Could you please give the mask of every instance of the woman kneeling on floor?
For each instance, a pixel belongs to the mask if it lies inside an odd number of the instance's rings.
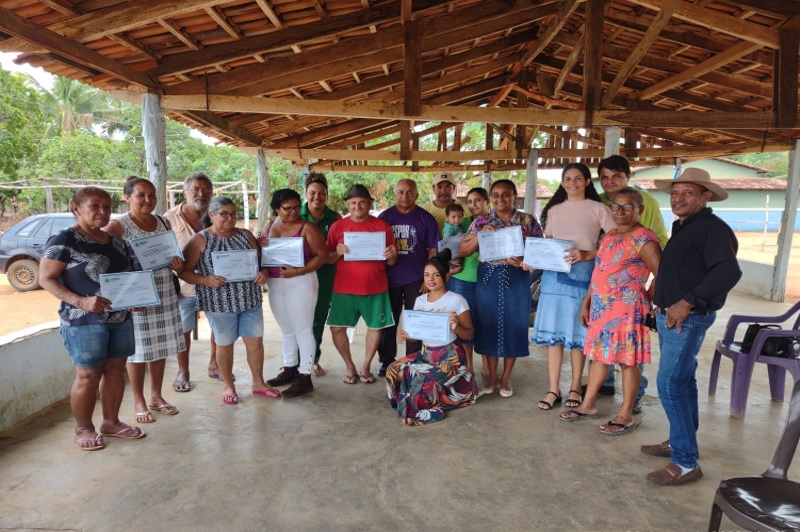
[[[386,372],[387,386],[390,403],[406,425],[414,426],[442,420],[445,416],[445,411],[473,404],[478,396],[478,389],[472,374],[466,370],[467,364],[464,346],[459,338],[471,339],[474,333],[468,305],[463,297],[446,289],[445,284],[451,253],[446,248],[425,264],[423,282],[429,293],[418,297],[414,306],[414,311],[447,312],[450,316],[450,342],[444,345],[430,345],[423,339],[423,351],[411,354],[391,364]],[[409,338],[405,330],[399,330],[397,339],[404,341]]]

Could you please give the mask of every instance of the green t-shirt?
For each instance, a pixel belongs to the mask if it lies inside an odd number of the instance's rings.
[[[477,282],[478,253],[477,251],[471,255],[466,257],[461,257],[463,267],[462,271],[453,275],[453,277],[466,282]],[[472,223],[472,216],[468,217],[465,217],[462,221],[461,227],[464,233],[467,233]]]
[[[653,231],[658,238],[662,249],[666,246],[667,241],[669,237],[662,214],[659,209],[659,205],[656,199],[651,195],[645,191],[637,188],[637,191],[642,195],[643,199],[644,210],[640,216],[639,223]],[[604,204],[609,205],[612,203],[608,198],[607,194],[604,192],[600,194],[600,198]]]
[[[331,225],[339,219],[338,213],[325,206],[322,217],[319,222],[315,222],[308,210],[307,202],[301,206],[300,218],[315,224],[318,229],[322,232],[324,238],[326,239]],[[321,286],[328,286],[332,287],[336,269],[335,265],[326,264],[317,270],[318,279]]]

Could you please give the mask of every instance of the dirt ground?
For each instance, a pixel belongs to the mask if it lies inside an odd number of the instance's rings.
[[[9,284],[5,275],[0,275],[0,307],[2,314],[0,321],[0,337],[19,330],[57,319],[58,301],[46,291],[42,290],[25,293],[16,292]],[[777,233],[768,233],[766,239],[767,244],[763,245],[765,240],[762,233],[739,233],[737,236],[740,244],[738,257],[771,264],[777,251]],[[786,300],[792,302],[800,300],[800,233],[795,233],[787,283]]]

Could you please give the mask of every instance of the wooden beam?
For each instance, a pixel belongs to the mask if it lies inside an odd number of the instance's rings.
[[[182,29],[175,22],[168,20],[160,20],[157,22],[190,49],[196,51],[201,49],[202,45],[192,37],[184,33]]]
[[[404,110],[406,115],[413,116],[419,116],[421,112],[422,61],[422,36],[420,22],[416,20],[414,21],[409,21],[404,24],[404,44],[403,48],[404,62]]]
[[[584,126],[586,117],[585,111],[493,108],[423,105],[421,117],[411,117],[404,115],[402,105],[373,102],[339,102],[304,100],[293,98],[277,98],[243,97],[196,94],[177,96],[166,96],[162,98],[162,106],[167,109],[184,110],[206,110],[218,112],[287,114],[361,118],[383,120],[400,119],[418,119],[430,121],[475,122],[487,123],[493,121],[507,124]],[[686,128],[713,128],[723,124],[729,129],[768,129],[774,125],[774,112],[713,112],[658,110],[633,111],[623,110],[597,110],[594,126],[618,125],[627,126]]]
[[[800,54],[800,32],[793,30],[781,29],[779,33],[780,47],[776,55],[776,66],[773,77],[775,88],[775,95],[773,107],[777,118],[776,128],[791,128],[797,122],[798,112],[798,54]]]
[[[682,0],[669,0],[662,10],[661,9],[650,24],[647,32],[638,44],[634,48],[608,88],[603,98],[602,107],[606,107],[613,99],[644,56],[650,48],[653,43],[659,36],[662,30],[668,23],[676,7],[680,4]]]
[[[256,3],[262,11],[267,17],[270,21],[277,29],[281,29],[285,28],[285,25],[278,15],[276,11],[272,7],[267,0],[255,0]]]
[[[716,55],[674,76],[663,80],[640,92],[639,99],[644,100],[649,99],[665,91],[679,86],[688,81],[693,80],[703,75],[718,69],[721,66],[736,60],[752,52],[761,47],[761,45],[745,41],[731,48],[727,51]]]
[[[239,126],[232,124],[222,117],[213,113],[205,111],[190,111],[184,114],[189,118],[205,124],[211,127],[226,133],[232,137],[256,147],[261,146],[263,139],[256,135]]]
[[[0,8],[0,31],[10,34],[33,43],[39,49],[43,48],[68,59],[90,68],[95,69],[132,84],[147,88],[156,88],[158,84],[146,74],[133,70],[80,44],[74,42],[60,35],[20,17],[8,10]]]
[[[531,48],[527,50],[520,60],[521,66],[528,66],[550,43],[554,37],[562,28],[582,0],[566,0],[555,15],[545,31],[540,34]]]
[[[583,102],[588,113],[586,126],[592,125],[591,117],[594,110],[600,107],[602,92],[603,38],[603,16],[604,0],[588,0],[586,4],[585,29],[584,34],[585,41],[583,83]]]

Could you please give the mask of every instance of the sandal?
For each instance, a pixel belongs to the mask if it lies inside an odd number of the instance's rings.
[[[367,384],[376,382],[376,379],[374,375],[370,372],[358,376],[359,380],[363,383]]]
[[[557,398],[553,401],[549,402],[545,400],[541,400],[537,402],[539,409],[547,411],[553,409],[555,404],[561,403],[562,399],[562,396],[557,394],[557,393],[552,391],[548,391],[545,397],[551,394]]]
[[[599,429],[602,433],[609,435],[615,436],[619,436],[632,431],[636,429],[639,424],[634,421],[627,425],[622,423],[615,423],[612,419],[605,424],[606,425],[601,425]],[[610,427],[617,428],[621,430],[609,430]]]
[[[256,390],[252,391],[252,394],[258,396],[274,399],[278,399],[282,397],[281,392],[273,387],[270,387],[264,390]]]
[[[580,412],[577,410],[573,409],[561,413],[559,416],[562,420],[570,422],[572,421],[594,419],[598,418],[598,413],[588,414]]]
[[[153,423],[157,420],[153,416],[150,410],[146,410],[142,412],[135,413],[137,423]]]
[[[173,383],[172,387],[175,392],[183,393],[184,392],[189,392],[192,390],[192,386],[189,380],[182,380],[176,379]]]
[[[157,411],[165,415],[175,415],[179,413],[178,408],[166,402],[160,405],[156,404],[152,404],[148,405],[149,408]]]
[[[319,363],[315,363],[313,366],[314,375],[319,377],[327,374],[327,372]]]
[[[102,435],[98,434],[98,435],[94,437],[78,438],[74,440],[78,445],[81,450],[86,451],[92,451],[101,450],[105,448],[105,446]],[[83,445],[88,442],[91,445]]]
[[[354,374],[355,375],[345,375],[343,379],[343,383],[350,385],[356,384],[358,381],[358,376]]]
[[[579,391],[574,390],[570,389],[568,395],[574,393],[580,396],[580,399],[573,399],[567,398],[563,405],[568,408],[575,408],[579,407],[582,403],[583,399],[583,394]]]
[[[222,405],[234,405],[238,404],[238,394],[234,392],[235,393],[222,393]]]

